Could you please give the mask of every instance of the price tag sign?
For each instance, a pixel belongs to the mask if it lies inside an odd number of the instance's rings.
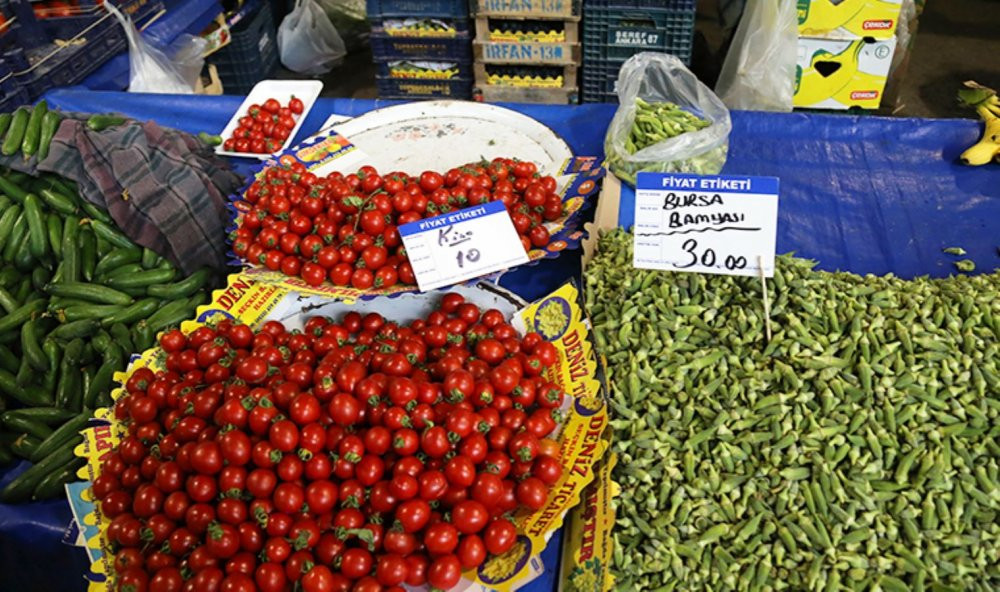
[[[759,276],[773,277],[776,239],[779,180],[773,177],[727,176],[705,176],[665,173],[639,173],[636,187],[633,265],[638,268],[732,275]]]
[[[502,201],[495,201],[402,225],[399,230],[420,290],[425,291],[461,282],[528,262],[528,257]]]

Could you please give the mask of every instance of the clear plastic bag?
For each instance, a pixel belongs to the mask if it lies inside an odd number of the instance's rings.
[[[724,62],[716,87],[717,94],[730,109],[792,112],[798,35],[798,18],[795,0],[750,0],[733,38],[732,44]]]
[[[359,49],[366,44],[370,33],[370,25],[366,17],[366,0],[316,0],[326,13],[338,33],[344,41],[349,53]]]
[[[296,0],[295,9],[284,18],[278,29],[277,40],[281,62],[285,67],[300,74],[313,75],[324,75],[340,63],[347,52],[345,44],[322,7],[314,0]]]
[[[183,34],[171,46],[173,57],[146,42],[128,17],[122,14],[111,2],[103,4],[120,22],[124,28],[129,45],[130,81],[128,91],[134,92],[181,94],[190,94],[194,93],[204,62],[203,54],[208,42],[204,38]]]
[[[608,168],[619,178],[634,185],[637,172],[676,172],[700,174],[717,174],[725,164],[731,127],[729,111],[714,93],[697,79],[678,58],[664,53],[644,52],[633,56],[621,66],[617,83],[619,106],[609,126],[605,140],[605,150]],[[644,122],[636,122],[639,100],[649,103],[673,103],[682,110],[708,122],[706,127],[683,132],[635,151],[631,150],[633,126],[645,126]]]

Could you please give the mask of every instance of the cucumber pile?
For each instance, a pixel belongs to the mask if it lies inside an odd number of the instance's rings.
[[[56,497],[81,463],[71,451],[82,440],[79,432],[95,408],[110,405],[114,372],[124,370],[130,354],[153,346],[156,333],[193,316],[196,307],[206,301],[216,275],[206,268],[182,278],[177,268],[151,250],[138,246],[118,230],[108,213],[78,195],[72,182],[47,172],[35,177],[9,170],[0,172],[0,443],[0,467],[19,457],[37,463],[0,492],[0,502],[11,503]],[[0,153],[10,156],[19,149],[26,155],[43,155],[52,136],[46,123],[52,114],[41,102],[35,109],[0,115],[0,134],[7,133],[0,145]]]

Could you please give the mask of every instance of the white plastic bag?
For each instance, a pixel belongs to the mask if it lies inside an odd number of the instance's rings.
[[[180,36],[173,46],[173,58],[146,42],[132,23],[130,18],[125,16],[109,1],[103,5],[119,20],[125,31],[129,45],[130,82],[128,92],[190,94],[194,92],[204,62],[203,53],[208,42],[204,39],[186,34]]]
[[[617,92],[620,104],[609,126],[605,140],[605,150],[608,167],[618,178],[633,184],[639,171],[659,172],[678,172],[710,175],[719,173],[725,163],[731,126],[729,111],[714,93],[697,79],[678,58],[665,53],[645,52],[631,56],[620,68],[617,84]],[[649,103],[674,103],[682,109],[710,122],[706,128],[686,132],[653,144],[632,153],[627,147],[637,113],[637,98]]]
[[[346,53],[346,46],[325,12],[315,0],[297,0],[294,10],[285,17],[279,27],[277,37],[280,58],[283,65],[293,71],[309,75],[323,75],[341,62]]]
[[[717,94],[730,109],[790,112],[793,107],[793,102],[798,31],[798,18],[795,0],[749,0],[745,11],[723,65],[716,87]]]

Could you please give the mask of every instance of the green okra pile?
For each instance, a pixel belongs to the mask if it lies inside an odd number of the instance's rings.
[[[632,235],[619,229],[601,237],[599,252],[585,273],[586,296],[598,346],[607,357],[611,391],[613,450],[620,457],[612,475],[622,488],[616,507],[614,570],[620,590],[769,590],[996,591],[1000,584],[1000,274],[915,280],[814,271],[812,262],[782,255],[769,286],[773,337],[766,341],[759,279],[661,272],[632,269]]]

